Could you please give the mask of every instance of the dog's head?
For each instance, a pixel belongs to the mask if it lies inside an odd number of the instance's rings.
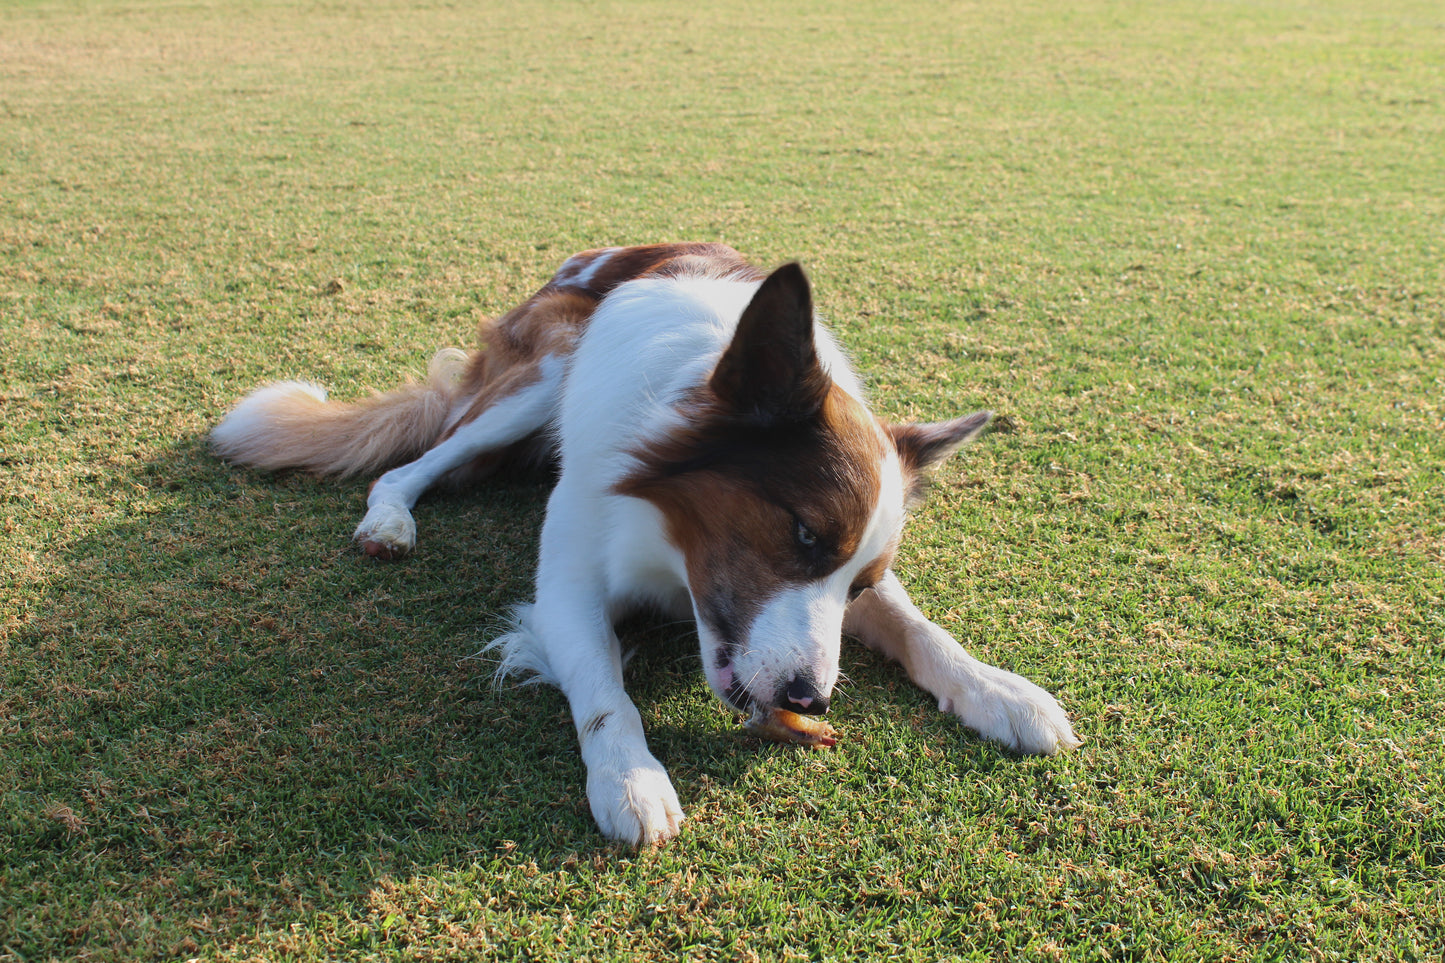
[[[617,490],[650,501],[664,514],[668,537],[684,556],[707,680],[718,697],[742,712],[762,704],[807,713],[825,712],[837,677],[843,615],[849,602],[884,576],[895,552],[909,500],[919,491],[922,473],[982,432],[990,417],[985,411],[939,424],[888,426],[832,379],[819,359],[809,283],[801,268],[790,263],[763,280],[707,383],[689,401],[684,427],[636,452],[638,465]]]

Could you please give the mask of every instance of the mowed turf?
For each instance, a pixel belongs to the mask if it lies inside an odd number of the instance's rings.
[[[1445,15],[1436,2],[890,3],[226,3],[29,0],[0,7],[0,960],[333,959],[1432,959],[1445,941],[1445,573]],[[641,854],[607,845],[592,826],[565,701],[551,689],[493,689],[479,650],[511,601],[527,597],[548,478],[522,475],[422,504],[418,553],[400,564],[372,564],[348,544],[367,486],[231,469],[207,456],[204,434],[239,395],[267,379],[309,376],[345,399],[390,386],[537,287],[570,252],[602,244],[722,239],[766,267],[797,257],[886,417],[934,419],[989,406],[996,429],[941,470],[896,565],[922,607],[975,653],[1055,691],[1087,743],[1058,759],[1015,758],[961,730],[892,668],[850,644],[832,717],[844,740],[819,753],[757,743],[706,692],[688,625],[629,625],[629,685],[690,818],[678,841]]]

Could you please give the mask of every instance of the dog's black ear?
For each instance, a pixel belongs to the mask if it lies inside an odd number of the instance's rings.
[[[818,361],[814,341],[812,299],[808,279],[798,263],[784,264],[764,280],[743,313],[732,340],[712,374],[709,385],[720,401],[735,413],[767,420],[802,420],[815,414],[821,407],[832,383]]]
[[[974,440],[982,434],[993,416],[991,411],[981,411],[944,422],[898,425],[890,425],[889,429],[905,471],[916,478],[939,464],[960,447]]]

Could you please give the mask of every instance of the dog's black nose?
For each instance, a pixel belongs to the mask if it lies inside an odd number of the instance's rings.
[[[797,676],[787,685],[779,702],[781,707],[803,714],[820,715],[827,712],[829,704],[828,698],[821,695],[812,681],[802,676]]]

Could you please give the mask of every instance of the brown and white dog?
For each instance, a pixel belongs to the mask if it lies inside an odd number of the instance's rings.
[[[262,387],[239,403],[212,433],[216,453],[238,464],[346,475],[389,468],[374,485],[356,537],[368,555],[394,559],[412,550],[416,537],[411,508],[438,480],[471,480],[512,459],[556,456],[561,470],[544,519],[534,602],[518,609],[512,629],[493,643],[503,674],[529,672],[560,688],[569,700],[586,767],[590,807],[605,835],[634,844],[658,843],[677,835],[683,815],[667,773],[646,745],[640,714],[624,692],[616,619],[642,606],[695,619],[706,680],[719,700],[741,712],[778,708],[808,715],[825,713],[839,672],[840,635],[848,634],[902,664],[912,679],[968,727],[1017,751],[1048,754],[1079,744],[1063,710],[1048,693],[1017,675],[976,661],[914,606],[890,567],[921,474],[985,430],[986,411],[935,424],[890,425],[869,412],[858,378],[831,337],[814,319],[809,282],[795,263],[764,275],[723,244],[694,243],[594,250],[574,256],[529,300],[481,329],[482,348],[470,357],[446,350],[433,360],[431,381],[350,405],[331,404],[314,384],[288,382]]]

